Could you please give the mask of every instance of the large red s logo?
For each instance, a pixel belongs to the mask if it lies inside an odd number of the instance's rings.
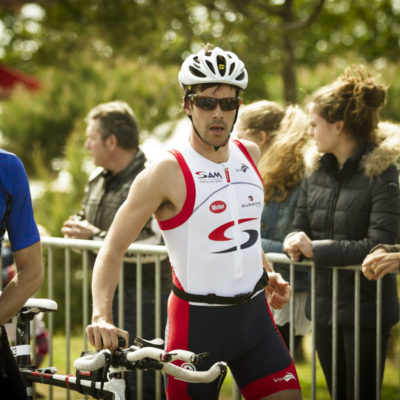
[[[228,241],[233,239],[225,236],[225,232],[235,224],[234,220],[227,223],[217,228],[209,234],[208,239],[215,241]],[[250,248],[257,240],[258,236],[258,230],[248,229],[250,230],[244,230],[249,236],[248,240],[244,243],[240,245],[240,249]],[[234,246],[225,250],[214,252],[216,254],[237,251],[237,246]],[[256,219],[254,218],[249,218],[245,219],[240,219],[237,224],[241,224]]]

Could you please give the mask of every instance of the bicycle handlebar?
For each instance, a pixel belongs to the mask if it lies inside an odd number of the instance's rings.
[[[130,346],[129,350],[135,350],[133,351],[127,352],[127,357],[126,355],[128,361],[138,361],[144,358],[151,358],[158,361],[163,362],[171,362],[177,360],[194,363],[194,364],[198,363],[201,359],[207,355],[206,353],[202,353],[198,354],[185,350],[175,350],[167,352],[161,349],[150,347],[146,347],[142,348],[135,346]]]
[[[106,354],[111,355],[111,350],[105,349],[99,352],[95,353],[89,353],[82,356],[75,360],[73,365],[75,369],[80,370],[89,371],[93,371],[97,370],[101,368],[105,365],[106,361]]]
[[[181,380],[189,382],[206,383],[212,382],[221,375],[226,373],[226,364],[223,362],[218,362],[211,366],[209,370],[205,371],[198,371],[186,369],[169,363],[176,360],[179,360],[195,364],[207,354],[203,353],[197,354],[186,350],[174,350],[170,352],[166,352],[163,350],[152,347],[148,347],[140,348],[132,345],[130,348],[121,350],[129,362],[135,362],[140,361],[146,358],[154,359],[160,363],[160,370]],[[105,349],[95,353],[89,353],[79,358],[74,361],[74,366],[77,370],[86,371],[95,371],[105,366],[107,360],[112,356],[112,351]]]
[[[210,367],[209,370],[203,371],[194,371],[182,368],[173,364],[168,363],[163,366],[162,371],[180,380],[193,383],[208,383],[212,382],[222,375],[225,376],[227,368],[225,362],[217,362]]]

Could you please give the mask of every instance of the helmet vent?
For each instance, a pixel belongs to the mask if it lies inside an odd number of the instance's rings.
[[[233,62],[230,67],[229,75],[231,75],[235,67],[235,65]]]
[[[210,61],[207,60],[205,61],[208,67],[209,67],[213,74],[215,74],[215,70],[214,67]]]
[[[224,76],[226,72],[226,62],[225,58],[221,56],[217,56],[217,60],[218,70],[221,76]]]
[[[204,78],[207,76],[195,68],[191,66],[190,65],[189,69],[191,73],[195,76],[202,78]]]
[[[244,79],[245,77],[245,73],[243,72],[238,76],[235,78],[239,81],[240,81]]]

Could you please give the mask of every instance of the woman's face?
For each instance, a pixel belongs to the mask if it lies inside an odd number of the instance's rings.
[[[318,151],[322,153],[331,153],[335,154],[335,150],[338,148],[340,137],[338,127],[339,129],[338,122],[330,123],[322,117],[315,111],[314,107],[312,107],[309,114],[310,121],[309,132],[310,136],[315,140]]]
[[[263,130],[255,134],[256,133],[249,133],[249,131],[245,129],[244,129],[243,125],[239,119],[237,126],[235,129],[235,131],[237,138],[246,140],[251,141],[257,144],[263,153],[266,149],[267,149],[270,136],[270,134]]]

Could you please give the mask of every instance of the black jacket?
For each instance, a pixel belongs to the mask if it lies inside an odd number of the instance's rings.
[[[379,243],[393,244],[397,242],[400,236],[400,203],[398,171],[394,163],[400,152],[400,134],[396,131],[396,138],[388,132],[380,132],[381,142],[378,146],[369,145],[360,150],[346,161],[340,171],[336,159],[332,154],[324,154],[313,166],[312,171],[303,181],[293,224],[293,231],[304,231],[312,240],[314,259],[317,267],[316,286],[317,323],[330,326],[332,319],[332,271],[327,266],[360,265],[372,247]],[[338,298],[338,323],[342,326],[354,326],[354,271],[339,271]],[[361,273],[361,328],[374,328],[376,323],[376,281],[369,281]],[[383,325],[392,326],[399,321],[399,307],[397,293],[396,275],[390,274],[383,278]]]

